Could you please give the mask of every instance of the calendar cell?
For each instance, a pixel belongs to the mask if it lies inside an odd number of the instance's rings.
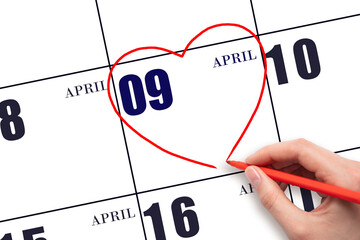
[[[360,133],[358,129],[359,116],[354,109],[360,99],[357,91],[360,83],[356,80],[357,70],[357,57],[359,50],[355,48],[359,39],[355,36],[348,37],[349,27],[360,23],[360,17],[352,18],[280,33],[261,37],[262,41],[268,52],[276,45],[280,45],[285,63],[285,70],[289,81],[285,84],[279,84],[279,75],[276,69],[277,60],[268,56],[269,64],[268,75],[281,137],[282,141],[301,137],[306,138],[320,145],[333,151],[337,151],[358,146]],[[299,47],[305,63],[301,66],[305,73],[314,76],[307,79],[300,74],[297,59],[297,49]],[[306,44],[296,45],[302,39],[311,39],[312,47]]]
[[[197,34],[202,30],[212,25],[220,23],[237,23],[246,27],[255,32],[255,26],[253,20],[250,3],[247,1],[226,0],[221,2],[198,1],[196,2],[187,0],[176,3],[163,0],[147,1],[133,1],[125,3],[116,1],[99,1],[99,8],[102,14],[102,20],[111,62],[115,62],[120,56],[126,52],[139,47],[148,46],[155,46],[167,48],[176,51],[183,50],[188,42]],[[200,40],[196,40],[193,47],[240,38],[251,35],[245,31],[233,31],[225,29],[219,34],[206,33],[207,37]],[[150,51],[134,55],[129,59],[137,59],[143,57],[149,57],[158,53]],[[217,10],[215,14],[211,9],[215,7]]]
[[[41,82],[1,90],[0,111],[1,129],[4,137],[0,135],[2,161],[0,165],[3,171],[0,177],[1,181],[5,183],[2,187],[1,219],[43,211],[134,193],[134,189],[120,121],[112,112],[105,90],[72,97],[66,97],[69,89],[89,83],[100,82],[106,79],[108,70],[104,69],[94,72],[79,74]]]
[[[246,39],[241,41],[188,51],[184,58],[168,55],[154,59],[120,65],[116,67],[113,73],[117,98],[113,95],[112,99],[120,99],[120,112],[124,118],[135,130],[161,147],[176,154],[219,167],[219,171],[197,166],[181,159],[163,153],[129,129],[125,129],[131,159],[134,169],[138,190],[143,190],[165,186],[221,174],[228,173],[225,161],[249,120],[254,110],[260,95],[263,82],[264,70],[258,43],[253,39]],[[243,159],[249,154],[256,150],[256,145],[260,142],[267,144],[277,142],[277,135],[267,89],[261,104],[261,109],[249,129],[250,135],[246,135],[233,156],[235,160]],[[214,68],[214,59],[219,56],[223,56],[237,52],[246,54],[246,59],[242,57],[238,63]],[[161,74],[151,77],[151,83],[155,78],[154,89],[162,93],[151,96],[147,79],[148,73],[158,70]],[[163,177],[148,179],[140,177],[145,175],[151,168],[154,175]],[[156,109],[151,105],[155,101],[163,107]],[[255,137],[254,131],[260,133],[262,137]]]
[[[122,238],[138,240],[144,238],[144,234],[141,219],[141,215],[139,212],[135,195],[112,200],[59,210],[18,219],[17,221],[10,221],[1,223],[0,235],[0,239],[8,240],[12,239],[35,240],[40,240],[51,239],[55,240],[68,239],[88,239],[92,240],[99,239],[109,239],[109,240]],[[99,224],[96,224],[94,219],[98,219]]]
[[[303,1],[290,1],[274,0],[270,1],[252,0],[258,28],[260,34],[264,34],[275,31],[311,24],[318,22],[322,22],[338,18],[341,18],[353,15],[359,14],[360,10],[360,6],[351,0],[339,1],[330,1],[324,2],[307,0]]]
[[[147,235],[147,239],[166,239],[159,236],[164,236],[168,239],[183,239],[183,234],[188,234],[190,239],[238,239],[239,235],[245,238],[260,239],[270,236],[277,239],[287,239],[277,223],[268,221],[271,217],[267,211],[261,205],[255,193],[250,191],[246,194],[242,193],[243,186],[248,186],[249,182],[244,173],[240,173],[231,176],[216,178],[209,180],[148,192],[139,194],[141,208],[144,213],[144,222]],[[250,216],[257,216],[255,219]],[[149,214],[150,209],[153,212]],[[257,231],[260,227],[261,231]]]
[[[93,1],[64,1],[53,3],[41,0],[35,1],[4,2],[0,10],[1,33],[2,37],[0,48],[0,64],[1,68],[0,75],[0,87],[70,73],[106,65],[107,64],[95,2]]]

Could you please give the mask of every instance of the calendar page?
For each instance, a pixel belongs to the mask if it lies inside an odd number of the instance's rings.
[[[360,101],[358,74],[360,3],[351,0],[335,1],[226,0],[222,1],[121,1],[107,0],[39,1],[6,1],[1,4],[0,13],[0,123],[1,173],[0,240],[129,239],[286,239],[285,233],[261,204],[253,188],[243,172],[226,165],[226,159],[242,161],[249,155],[265,145],[300,138],[304,138],[352,160],[360,160],[360,115],[355,111]],[[320,198],[311,191],[289,185],[284,194],[300,209],[311,211],[320,204]]]

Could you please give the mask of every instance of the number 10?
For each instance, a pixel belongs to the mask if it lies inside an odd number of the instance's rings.
[[[294,45],[293,49],[297,70],[300,77],[304,79],[311,79],[315,78],[319,75],[320,71],[320,65],[316,46],[314,42],[310,39],[299,39]],[[285,67],[284,61],[280,44],[276,44],[266,55],[267,58],[273,58],[277,77],[279,85],[288,83],[287,75]],[[306,59],[306,54],[309,62],[309,68],[307,68]],[[306,53],[304,50],[304,45],[306,48]]]

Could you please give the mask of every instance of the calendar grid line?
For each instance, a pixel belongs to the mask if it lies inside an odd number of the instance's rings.
[[[291,202],[294,203],[294,201],[291,188],[289,184],[288,187],[288,188]]]
[[[358,150],[360,149],[360,145],[359,147],[355,147],[341,150],[336,151],[333,153],[337,153],[336,154],[349,151]]]
[[[262,36],[274,34],[281,32],[294,30],[297,29],[311,26],[318,25],[331,22],[342,20],[355,17],[359,17],[360,16],[360,12],[359,14],[355,14],[342,17],[335,18],[321,21],[316,22],[307,24],[305,24],[293,27],[287,28],[282,29],[269,32],[261,33],[258,35]]]
[[[312,199],[310,190],[300,188],[301,192],[302,199],[305,211],[310,211],[314,209],[313,199]],[[269,83],[268,78],[268,76],[266,76],[266,80],[267,82],[270,99],[271,104],[275,123],[279,142],[281,142],[281,140],[279,128],[276,117],[275,108],[273,101]],[[255,12],[253,5],[252,0],[250,0],[252,11],[253,16],[256,30],[256,34],[260,40],[260,35],[259,35]],[[289,184],[288,186],[290,198],[291,202],[294,203],[291,189],[291,185]],[[264,63],[263,55],[262,59]]]
[[[252,36],[247,36],[245,37],[233,39],[228,40],[214,43],[203,45],[195,47],[191,47],[186,50],[188,51],[196,50],[198,49],[210,47],[229,43],[238,41],[252,38]],[[165,56],[172,55],[172,53],[165,53],[161,54],[145,57],[122,62],[120,62],[116,65],[121,65],[129,63],[137,62],[139,61],[146,60],[154,58],[161,57]],[[178,51],[173,51],[176,53],[181,53],[185,50],[176,50]]]
[[[269,96],[271,104],[272,111],[273,113],[274,121],[276,128],[277,135],[279,143],[280,141],[281,143],[281,138],[278,124],[276,115],[275,111],[275,107],[274,107],[272,95],[269,82],[268,77],[267,75],[266,77],[266,81],[268,89]]]
[[[272,97],[272,95],[269,82],[268,80],[268,76],[266,74],[266,81],[269,95],[274,119],[276,130],[278,138],[278,141],[281,142],[280,132],[279,131],[276,114],[275,111],[274,105]],[[252,13],[254,21],[256,32],[256,34],[260,41],[260,37],[258,29],[257,24],[255,13],[253,5],[252,0],[250,0],[251,7],[252,9]],[[264,62],[264,58],[265,57],[261,56],[262,58],[263,64],[265,64]]]
[[[14,217],[6,219],[0,220],[0,223],[8,222],[21,219],[26,218],[32,217],[49,213],[53,213],[55,212],[62,211],[79,207],[105,202],[133,196],[136,194],[134,193],[129,193],[131,194],[127,194],[119,196],[103,199],[84,203],[69,206],[50,210],[34,213],[21,216]],[[139,191],[137,194],[139,195],[152,192],[159,191],[175,187],[182,186],[195,183],[202,182],[210,180],[222,178],[244,173],[244,171],[238,171],[236,172],[230,173],[211,177],[200,179],[195,180],[187,182],[165,186],[157,188],[150,189],[142,191]],[[348,151],[359,150],[360,148],[360,147],[355,147],[353,148],[352,148],[336,151],[333,153],[339,153]],[[289,188],[290,199],[293,203],[292,191],[291,188]]]
[[[57,212],[90,205],[105,202],[133,196],[147,193],[151,192],[160,191],[166,189],[182,186],[211,180],[216,179],[222,178],[244,173],[244,171],[238,171],[230,173],[216,176],[185,182],[177,184],[170,185],[162,187],[150,189],[142,191],[140,191],[136,193],[132,193],[114,197],[98,200],[79,204],[53,209],[25,215],[10,218],[6,219],[0,220],[0,223],[8,222],[25,218],[34,217],[40,215]]]
[[[8,88],[17,87],[23,85],[25,85],[40,82],[48,80],[53,80],[51,79],[59,78],[82,73],[89,72],[101,69],[108,68],[109,66],[110,65],[106,65],[104,66],[98,67],[86,69],[68,73],[57,75],[54,76],[37,79],[23,82],[15,84],[3,86],[0,87],[0,90]]]
[[[129,164],[130,170],[131,175],[135,193],[135,195],[138,207],[142,227],[145,240],[147,239],[142,212],[141,208],[138,194],[133,170],[131,162],[130,155],[128,148],[128,146],[124,129],[123,121],[120,118],[120,123],[122,130],[124,141],[125,146]],[[109,70],[111,70],[110,58],[109,55],[106,43],[104,30],[103,29],[100,13],[100,12],[97,0],[95,0],[98,15],[102,36],[104,45],[108,63],[109,67]],[[118,100],[116,95],[115,93],[116,102],[119,113],[120,113],[120,110]],[[111,78],[114,90],[116,92],[114,81],[112,74],[111,73]]]
[[[268,89],[269,96],[271,104],[272,111],[273,113],[274,121],[276,128],[277,135],[279,143],[280,141],[281,143],[281,138],[278,125],[277,119],[275,111],[275,107],[274,107],[272,95],[269,82],[268,77],[266,74],[266,81]]]
[[[39,82],[53,79],[72,75],[79,74],[86,72],[98,70],[106,68],[110,68],[114,65],[112,64],[102,66],[73,72],[57,75],[52,76],[23,82],[15,84],[3,86],[0,87],[0,90],[3,89],[29,84]],[[196,47],[189,48],[187,51],[197,50],[198,49],[215,46],[217,45],[229,43],[233,42],[252,38],[252,36],[248,36],[246,37],[238,38],[209,44]],[[122,65],[130,63],[132,63],[155,58],[160,57],[171,55],[171,53],[164,53],[162,54],[154,55],[146,57],[131,60],[118,63],[117,65]],[[181,53],[185,50],[177,50],[176,53]]]
[[[278,124],[275,109],[273,101],[272,95],[268,78],[267,74],[266,77],[266,82],[268,90],[270,101],[271,106],[274,120],[275,125],[278,139],[279,142],[281,142],[281,139]],[[251,7],[256,31],[256,34],[260,41],[260,37],[259,33],[256,19],[255,12],[252,0],[250,0]],[[288,185],[289,193],[291,202],[294,203],[291,189],[291,185]],[[264,57],[262,56],[261,55],[264,66],[265,64]]]
[[[202,179],[195,180],[172,185],[161,187],[147,190],[138,192],[139,195],[142,194],[157,191],[170,188],[186,185],[201,182],[216,179],[224,177],[226,177],[239,174],[244,173],[244,171],[239,171],[231,173],[215,176]]]
[[[81,207],[94,204],[110,201],[119,199],[127,197],[133,196],[136,194],[134,193],[130,193],[132,194],[128,194],[120,196],[113,197],[105,199],[98,200],[90,202],[78,204],[70,206],[60,208],[49,210],[39,212],[25,215],[21,216],[14,217],[6,219],[0,220],[0,223],[2,223],[17,220],[36,216],[50,213],[67,210],[70,209]]]
[[[20,86],[22,85],[34,83],[53,79],[82,73],[87,72],[93,71],[110,67],[111,69],[112,65],[106,65],[82,70],[61,74],[37,79],[28,81],[21,82],[16,84],[0,86],[0,90],[3,89]],[[288,31],[300,28],[322,24],[346,19],[360,16],[360,12],[359,14],[355,14],[337,18],[316,22],[308,24],[301,25],[289,28],[286,28],[270,32],[258,33],[258,37],[274,34],[281,32]],[[232,42],[247,39],[253,36],[249,36],[247,37],[234,39],[206,45],[196,47],[187,49],[188,51],[206,47],[214,46],[220,44]],[[169,52],[164,54],[160,54],[132,60],[126,61],[118,64],[118,65],[130,63],[149,59],[169,55]],[[176,53],[180,53],[184,50],[177,50]]]

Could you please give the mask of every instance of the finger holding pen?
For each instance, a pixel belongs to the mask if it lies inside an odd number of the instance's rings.
[[[360,205],[331,197],[326,197],[319,207],[310,212],[302,211],[289,201],[279,186],[257,166],[248,166],[245,172],[250,181],[255,188],[260,200],[266,209],[270,212],[283,228],[290,239],[360,239],[360,230],[358,227],[360,220]],[[360,163],[343,158],[340,156],[303,139],[279,143],[264,147],[246,159],[247,164],[256,165],[269,167],[294,174],[315,179],[331,184],[350,189],[356,191],[360,191]]]
[[[360,170],[360,163],[350,161],[330,151],[320,147],[304,139],[295,140],[279,143],[267,146],[257,151],[246,159],[246,163],[253,165],[267,166],[268,165],[275,169],[283,170],[287,172],[296,173],[299,175],[319,180],[323,182],[358,191],[360,190],[360,185],[353,185],[354,181]],[[290,171],[286,171],[287,167],[289,169],[293,168],[296,170]],[[352,184],[352,188],[348,187]]]

